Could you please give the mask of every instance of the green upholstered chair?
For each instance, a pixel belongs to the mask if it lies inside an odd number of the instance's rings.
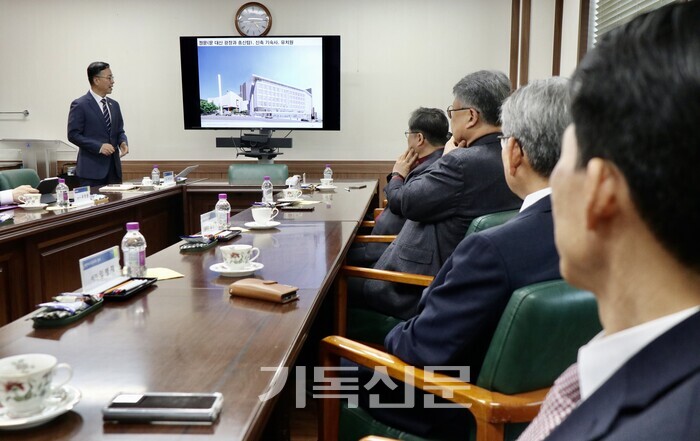
[[[230,185],[252,185],[259,186],[262,184],[264,176],[269,176],[273,185],[284,185],[288,176],[288,166],[284,164],[272,164],[242,163],[240,164],[233,164],[229,166],[228,173],[228,180]]]
[[[383,345],[384,338],[390,330],[403,320],[371,310],[356,308],[347,308],[347,330],[345,334],[340,327],[335,328],[338,335],[347,335],[351,339],[377,345]],[[469,226],[465,236],[505,223],[517,214],[520,210],[509,210],[480,216],[474,219]],[[388,272],[378,272],[374,270],[363,271],[356,267],[353,271],[355,277],[360,277],[384,280],[389,274],[398,275],[402,273]],[[431,277],[427,279],[419,278],[419,285],[428,286],[433,277],[427,276],[421,277]],[[340,277],[347,277],[347,273],[341,270]],[[338,309],[337,313],[338,317],[343,313]],[[392,280],[398,282],[405,282],[403,280]],[[345,299],[348,293],[343,293]],[[412,283],[407,279],[405,283]]]
[[[0,190],[6,190],[15,188],[21,185],[29,185],[35,188],[39,185],[40,179],[36,171],[32,169],[22,168],[24,169],[13,169],[0,171]]]
[[[514,292],[501,318],[491,342],[477,381],[465,390],[467,384],[455,379],[451,380],[455,387],[445,386],[446,377],[434,374],[438,381],[423,376],[423,371],[416,368],[415,379],[409,382],[419,388],[439,386],[443,389],[452,389],[452,398],[443,397],[467,407],[472,416],[463,423],[471,426],[473,438],[479,441],[515,439],[538,412],[541,402],[556,378],[569,366],[576,361],[577,350],[601,330],[595,297],[591,293],[574,288],[561,280],[553,280],[524,287]],[[355,440],[370,434],[392,438],[418,440],[422,439],[378,422],[361,408],[338,407],[338,399],[323,398],[321,402],[320,429],[324,440],[339,439]],[[332,336],[321,341],[321,362],[324,367],[338,366],[339,356],[368,367],[385,366],[389,375],[404,382],[404,363],[398,358],[375,349],[342,337]],[[434,389],[428,391],[434,394],[440,393]]]

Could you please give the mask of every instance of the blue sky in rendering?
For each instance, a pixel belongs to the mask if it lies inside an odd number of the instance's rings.
[[[311,88],[314,103],[317,107],[322,101],[322,48],[320,38],[317,45],[223,46],[198,46],[198,53],[200,98],[206,99],[219,96],[217,75],[221,73],[222,95],[229,89],[239,95],[241,84],[249,80],[253,74],[300,88],[305,89]]]

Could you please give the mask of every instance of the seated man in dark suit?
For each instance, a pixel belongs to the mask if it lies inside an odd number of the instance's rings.
[[[569,122],[567,80],[556,77],[534,82],[515,91],[503,104],[502,171],[510,188],[524,200],[519,214],[505,224],[464,238],[430,285],[423,293],[416,316],[396,326],[385,338],[385,349],[410,364],[418,366],[469,366],[471,381],[477,378],[493,333],[513,291],[529,284],[560,278],[558,253],[555,248],[548,178],[559,157],[561,136]],[[376,418],[394,426],[422,436],[466,439],[467,411],[460,409],[422,409],[422,393],[417,391],[416,407],[409,409],[368,409]],[[386,399],[403,392],[401,387],[391,393],[382,391]]]
[[[443,111],[439,109],[421,107],[413,112],[408,123],[408,131],[405,132],[408,144],[407,149],[397,160],[391,173],[387,177],[387,183],[396,176],[407,182],[425,172],[431,164],[441,157],[445,143],[449,136],[449,123]],[[398,235],[406,220],[401,211],[401,193],[396,191],[388,192],[386,186],[384,191],[389,206],[380,214],[372,231],[371,235]],[[374,265],[388,247],[388,243],[360,243],[353,245],[346,260],[350,265],[370,266]]]
[[[396,176],[388,183],[386,192],[393,198],[400,198],[401,212],[407,220],[396,240],[392,242],[374,267],[379,269],[429,275],[436,274],[463,238],[471,221],[484,214],[514,209],[520,206],[521,200],[508,188],[503,175],[501,159],[499,111],[503,100],[511,93],[510,82],[503,72],[491,71],[478,71],[463,78],[453,87],[454,100],[448,111],[454,138],[465,146],[453,150],[432,164],[426,172],[406,182],[401,176]],[[373,309],[405,320],[415,315],[422,290],[416,287],[375,280],[364,280],[360,283],[349,286],[349,300],[351,304]]]
[[[522,440],[700,440],[700,253],[697,248],[700,241],[700,173],[696,170],[700,160],[698,116],[700,112],[700,1],[668,5],[608,33],[582,61],[571,80],[573,124],[565,132],[561,158],[551,178],[556,245],[561,256],[560,267],[564,279],[596,294],[603,332],[578,351],[578,361],[557,380],[535,420],[522,435]]]

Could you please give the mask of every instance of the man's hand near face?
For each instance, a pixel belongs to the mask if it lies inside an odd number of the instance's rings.
[[[410,172],[416,163],[418,156],[416,152],[413,149],[409,148],[401,155],[400,155],[395,164],[392,171],[398,173],[405,178]]]

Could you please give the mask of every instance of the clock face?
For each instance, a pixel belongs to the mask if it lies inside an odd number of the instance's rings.
[[[240,34],[248,36],[263,36],[267,34],[271,27],[271,16],[269,11],[264,5],[254,2],[243,5],[239,10],[236,17],[236,28]]]

